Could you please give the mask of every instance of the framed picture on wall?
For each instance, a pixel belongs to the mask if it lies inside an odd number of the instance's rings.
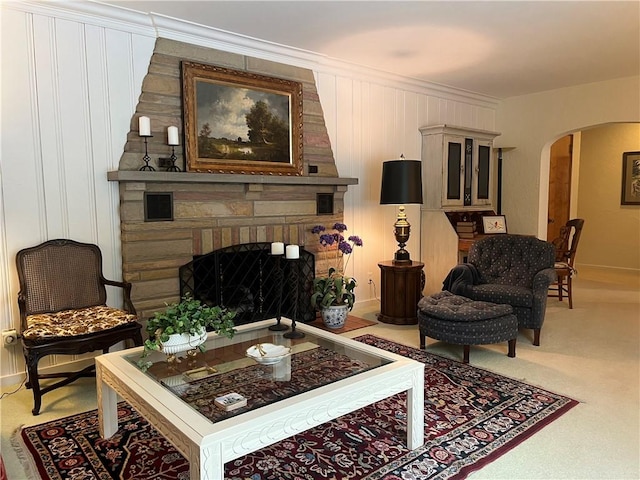
[[[636,151],[637,152],[623,152],[622,173],[621,205],[640,205],[640,152]]]
[[[275,175],[301,175],[303,170],[302,151],[303,122],[302,85],[298,82],[215,66],[182,61],[182,86],[184,117],[185,151],[187,170],[197,172]]]
[[[503,215],[494,215],[490,216],[482,216],[483,224],[483,229],[485,234],[507,234],[506,217]]]

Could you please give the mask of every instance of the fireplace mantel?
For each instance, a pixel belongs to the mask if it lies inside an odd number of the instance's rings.
[[[166,304],[176,301],[179,297],[178,269],[198,256],[232,245],[278,242],[301,245],[315,256],[318,244],[317,235],[310,234],[313,226],[321,224],[327,225],[343,221],[344,197],[349,187],[358,184],[358,179],[327,176],[280,176],[241,174],[216,174],[189,172],[155,172],[131,170],[108,171],[107,180],[118,183],[120,196],[120,215],[123,273],[123,278],[132,284],[132,298],[141,317],[147,319]],[[325,268],[324,259],[321,255],[316,262],[316,268]],[[331,204],[332,209],[321,211],[320,204],[325,208]],[[149,211],[156,211],[153,218],[148,217]]]
[[[239,174],[215,174],[191,172],[156,172],[140,171],[121,170],[108,172],[107,177],[109,181],[128,182],[163,183],[215,183],[238,184],[269,184],[292,185],[322,185],[345,186],[358,184],[358,178],[311,176],[286,176]]]

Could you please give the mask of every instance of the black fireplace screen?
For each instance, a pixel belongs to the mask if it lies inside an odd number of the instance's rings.
[[[300,258],[296,260],[288,260],[281,256],[270,255],[271,243],[249,243],[226,247],[204,255],[194,256],[194,260],[179,268],[181,298],[187,293],[209,305],[219,305],[237,312],[235,323],[239,325],[276,317],[280,305],[282,317],[292,318],[296,314],[296,321],[309,322],[315,320],[315,311],[310,303],[315,272],[315,256],[311,253],[300,247]],[[296,290],[298,300],[296,309]]]

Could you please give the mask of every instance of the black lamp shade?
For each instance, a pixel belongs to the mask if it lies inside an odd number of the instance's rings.
[[[423,204],[422,188],[421,161],[415,160],[392,160],[383,163],[382,180],[380,199],[380,204]]]

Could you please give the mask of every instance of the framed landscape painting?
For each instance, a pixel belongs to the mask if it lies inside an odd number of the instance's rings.
[[[622,179],[622,186],[621,205],[640,205],[640,152],[623,152]]]
[[[185,150],[187,170],[197,172],[278,175],[302,175],[302,111],[302,85],[298,82],[215,66],[182,61],[182,85],[184,116]]]

